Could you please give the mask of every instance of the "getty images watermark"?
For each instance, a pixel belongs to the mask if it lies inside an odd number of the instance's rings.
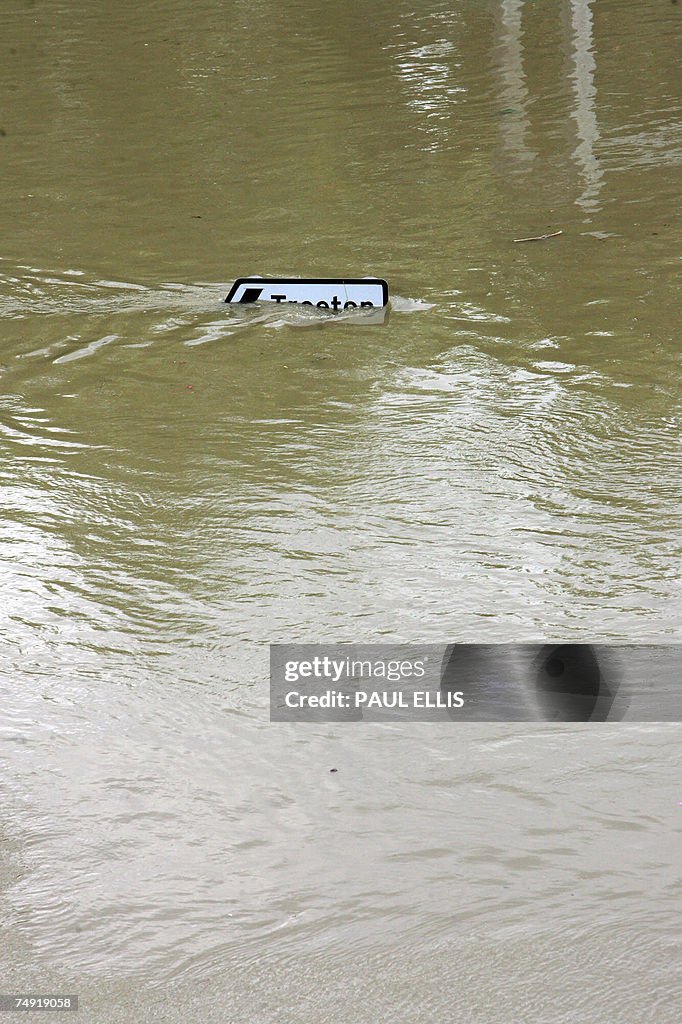
[[[277,722],[446,721],[682,721],[682,645],[618,645],[563,643],[518,644],[432,644],[428,645],[342,644],[275,644],[270,647],[270,719]]]
[[[292,687],[283,693],[284,706],[291,710],[319,709],[364,710],[392,710],[463,707],[463,694],[459,692],[436,692],[426,687],[429,654],[418,657],[400,656],[392,657],[389,651],[382,651],[381,656],[366,656],[366,651],[362,648],[358,656],[337,657],[314,653],[308,658],[288,658],[284,664],[284,682]],[[321,685],[310,685],[311,681]]]

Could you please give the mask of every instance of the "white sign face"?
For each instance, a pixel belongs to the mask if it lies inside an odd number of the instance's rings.
[[[225,301],[231,303],[245,303],[265,301],[286,305],[297,304],[338,312],[385,307],[388,301],[388,287],[385,281],[377,278],[355,279],[308,279],[262,278],[241,278],[236,280]]]

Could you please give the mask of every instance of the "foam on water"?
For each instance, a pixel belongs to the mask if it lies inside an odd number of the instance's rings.
[[[245,305],[223,303],[230,285],[224,282],[203,282],[191,284],[168,282],[150,286],[135,282],[103,280],[88,276],[84,270],[69,270],[58,273],[24,265],[9,267],[6,260],[0,263],[0,314],[10,321],[36,317],[51,320],[68,317],[72,329],[75,316],[83,319],[84,329],[76,336],[70,333],[36,349],[15,352],[16,359],[47,359],[58,365],[97,355],[102,348],[113,343],[123,347],[148,347],[160,337],[181,335],[185,345],[191,347],[224,340],[250,328],[262,326],[273,329],[292,328],[315,328],[353,324],[362,325],[387,323],[391,313],[418,313],[433,309],[435,304],[398,295],[391,296],[389,307],[383,310],[360,310],[335,313],[301,306],[260,303]],[[117,331],[89,337],[88,321],[104,319],[121,327]],[[139,315],[145,316],[147,337],[133,340],[130,333],[139,333]],[[126,320],[132,320],[133,326],[126,330]]]

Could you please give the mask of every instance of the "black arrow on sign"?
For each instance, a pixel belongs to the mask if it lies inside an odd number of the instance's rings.
[[[239,303],[248,303],[257,301],[263,290],[262,288],[245,288],[244,292],[239,300]]]

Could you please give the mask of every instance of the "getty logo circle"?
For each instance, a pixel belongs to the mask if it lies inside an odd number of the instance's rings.
[[[568,644],[458,644],[448,647],[442,662],[441,691],[464,691],[464,708],[457,716],[458,720],[481,721],[556,721],[591,722],[621,720],[628,705],[620,686],[620,667],[612,649],[606,645]]]

